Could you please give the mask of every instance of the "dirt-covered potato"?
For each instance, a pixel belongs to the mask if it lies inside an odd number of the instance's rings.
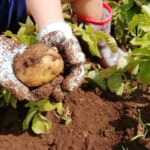
[[[13,65],[15,74],[16,74],[16,77],[26,85],[29,87],[37,87],[42,85],[52,80],[63,71],[64,67],[64,63],[62,57],[57,53],[55,49],[44,44],[38,44],[30,46],[29,46],[26,51],[22,54],[17,54],[14,59]]]

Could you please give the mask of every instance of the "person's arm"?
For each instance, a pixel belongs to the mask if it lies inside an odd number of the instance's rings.
[[[89,17],[93,19],[98,21],[102,20],[102,13],[103,11],[102,0],[72,0],[72,6],[74,11],[81,16],[85,17]]]
[[[45,27],[49,24],[53,22],[60,21],[64,21],[62,12],[61,1],[59,0],[26,0],[26,2],[29,14],[33,17],[39,29],[41,29]]]

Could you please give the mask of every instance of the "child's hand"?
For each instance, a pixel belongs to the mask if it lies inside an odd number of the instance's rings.
[[[66,77],[63,83],[63,85],[64,89],[68,91],[72,91],[76,88],[80,86],[84,78],[84,67],[85,57],[83,52],[82,51],[79,43],[75,36],[73,35],[71,27],[66,23],[62,21],[57,21],[59,22],[55,22],[47,26],[40,31],[39,37],[39,41],[46,44],[57,47],[57,48],[62,56],[64,60],[66,66],[69,65],[73,66],[72,67],[72,70],[70,74]]]
[[[24,100],[24,99],[33,101],[37,100],[37,98],[33,96],[29,89],[17,79],[13,71],[13,66],[12,68],[13,63],[13,59],[16,54],[19,53],[23,53],[26,49],[27,47],[24,45],[14,41],[14,40],[1,36],[0,37],[0,84],[8,90],[17,97],[18,100]]]

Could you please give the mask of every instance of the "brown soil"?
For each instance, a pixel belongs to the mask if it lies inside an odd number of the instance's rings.
[[[149,138],[145,139],[138,140],[131,142],[130,139],[138,133],[140,129],[139,125],[140,126],[137,112],[137,108],[141,108],[142,119],[146,122],[150,122],[150,117],[149,119],[150,111],[149,112],[150,107],[149,94],[138,91],[135,92],[127,102],[125,100],[108,92],[103,92],[97,88],[84,84],[82,88],[80,88],[72,93],[65,97],[64,104],[65,107],[69,106],[72,122],[67,126],[66,126],[59,122],[55,115],[55,111],[46,113],[46,117],[52,121],[52,127],[50,130],[49,134],[35,135],[30,131],[22,132],[22,121],[25,116],[26,111],[23,107],[24,102],[18,102],[18,109],[16,110],[9,108],[4,108],[0,110],[0,150],[122,150],[122,146],[126,147],[130,150],[146,150],[150,149],[149,142]]]

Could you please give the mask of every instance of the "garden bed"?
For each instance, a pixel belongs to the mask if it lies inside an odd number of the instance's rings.
[[[148,139],[142,141],[140,140],[130,141],[132,137],[136,135],[140,127],[137,109],[140,108],[141,110],[142,119],[147,122],[150,121],[149,118],[150,100],[149,93],[144,93],[140,91],[136,91],[131,98],[127,101],[117,96],[107,92],[103,92],[97,88],[89,87],[85,87],[85,84],[84,87],[80,88],[69,95],[65,98],[64,105],[69,106],[72,120],[72,121],[67,127],[59,122],[55,115],[55,111],[46,113],[46,117],[52,121],[52,127],[49,133],[39,135],[35,135],[30,131],[22,132],[22,120],[24,119],[26,110],[22,107],[24,102],[19,102],[19,106],[17,110],[10,108],[0,109],[0,149],[3,150],[56,150],[121,150],[123,146],[129,149],[143,150],[150,149],[150,147],[147,142]]]
[[[67,126],[63,120],[61,120],[55,110],[42,113],[47,119],[51,121],[52,125],[48,133],[43,133],[38,135],[34,134],[32,130],[23,131],[22,123],[26,116],[28,111],[24,106],[28,101],[18,101],[16,110],[10,106],[0,108],[0,150],[149,150],[150,148],[149,127],[150,117],[150,90],[148,86],[150,82],[149,78],[150,74],[149,68],[150,64],[149,45],[149,39],[150,29],[148,20],[150,19],[149,8],[145,6],[141,12],[141,6],[148,3],[146,0],[142,2],[138,0],[123,1],[119,0],[118,3],[112,3],[116,5],[116,9],[113,9],[115,13],[112,28],[112,32],[119,45],[123,45],[125,50],[132,49],[133,53],[129,54],[125,60],[127,61],[127,65],[116,73],[115,67],[113,67],[109,70],[102,68],[101,76],[95,76],[99,78],[90,78],[89,74],[86,74],[86,80],[82,86],[66,96],[62,102],[63,106],[67,110],[67,114],[71,120]],[[88,63],[91,63],[92,68],[88,73],[93,69],[95,74],[99,75],[99,70],[94,71],[100,67],[96,65],[99,63],[98,59],[92,56],[87,50],[88,49],[87,44],[90,40],[85,44],[82,39],[82,32],[84,35],[87,31],[79,30],[74,24],[72,28],[77,32],[76,35],[81,35],[79,38],[83,49],[87,56]],[[19,41],[29,45],[35,44],[37,32],[34,28],[32,23],[29,20],[28,28],[33,28],[33,32],[29,35],[21,32],[25,40]],[[90,32],[89,39],[94,37],[93,30],[89,29]],[[92,79],[95,84],[95,80],[97,85],[88,83]],[[12,37],[11,36],[10,32],[6,32],[5,35]],[[120,92],[123,84],[125,92]],[[15,39],[22,39],[16,35],[15,35]],[[138,63],[140,69],[135,69]],[[122,86],[118,91],[118,85]],[[106,86],[107,90],[102,90]],[[143,85],[146,87],[144,92]],[[142,54],[143,47],[145,51]],[[140,13],[139,17],[136,13]],[[133,72],[132,76],[129,72]],[[108,83],[105,85],[100,83]]]

